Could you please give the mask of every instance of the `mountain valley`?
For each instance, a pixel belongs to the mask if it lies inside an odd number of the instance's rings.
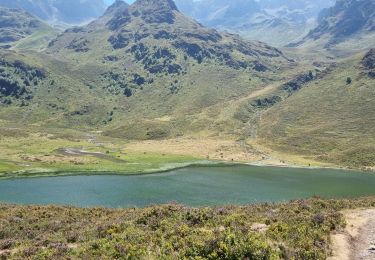
[[[294,0],[139,0],[126,2],[117,0],[0,0],[0,259],[242,259],[269,260],[374,259],[375,155],[375,0]]]
[[[299,47],[293,54],[293,47],[278,49],[261,42],[244,40],[237,35],[208,28],[181,13],[172,0],[138,0],[131,6],[119,0],[109,7],[102,16],[86,25],[69,28],[50,41],[35,48],[20,47],[19,41],[30,42],[27,36],[1,51],[0,123],[4,140],[19,135],[36,143],[45,142],[48,148],[43,152],[35,150],[28,155],[15,152],[22,143],[15,140],[14,148],[2,146],[3,168],[32,171],[36,168],[55,169],[62,167],[83,170],[93,160],[102,162],[103,158],[58,153],[63,149],[71,148],[110,154],[126,159],[125,150],[134,155],[136,162],[146,150],[156,155],[170,155],[169,163],[177,155],[184,162],[206,159],[253,162],[265,164],[288,165],[344,166],[370,169],[374,167],[372,123],[374,93],[373,85],[372,51],[362,51],[335,58],[329,49],[324,49],[326,56],[318,56],[312,48],[308,60],[298,56],[301,51],[310,52],[307,47]],[[116,164],[108,163],[108,170],[129,167]],[[366,16],[365,31],[371,27],[372,16]],[[57,166],[55,158],[60,158],[65,166]],[[94,136],[99,140],[93,143],[87,136]],[[327,33],[335,32],[334,23]],[[358,145],[353,150],[353,141]],[[69,165],[72,160],[77,165]]]
[[[264,0],[260,1],[250,0],[243,1],[239,0],[232,1],[212,0],[193,1],[177,0],[176,3],[182,11],[205,25],[216,28],[220,30],[225,30],[239,34],[247,39],[262,41],[275,46],[284,46],[290,43],[301,39],[312,29],[316,26],[319,12],[323,9],[333,5],[334,1],[312,1],[300,0],[294,1]]]

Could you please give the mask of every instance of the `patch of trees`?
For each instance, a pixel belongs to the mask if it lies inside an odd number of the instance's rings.
[[[186,58],[190,57],[196,60],[199,65],[206,59],[215,59],[222,64],[235,69],[244,69],[250,67],[254,69],[263,70],[267,68],[260,65],[262,64],[256,64],[252,62],[245,61],[234,58],[231,54],[231,46],[222,45],[218,44],[212,45],[204,44],[192,43],[182,40],[178,40],[173,43],[174,47],[183,51],[186,53]]]
[[[175,35],[164,30],[161,30],[159,31],[152,36],[156,39],[171,39],[175,38]]]
[[[282,88],[286,91],[290,93],[292,93],[299,90],[303,87],[303,85],[313,80],[314,79],[314,75],[313,74],[309,72],[308,74],[301,74],[292,80],[284,84],[283,84]]]
[[[125,37],[123,35],[119,34],[120,35],[112,35],[108,40],[109,44],[110,42],[112,46],[114,49],[120,49],[125,47],[129,44],[129,40]]]
[[[71,116],[79,115],[83,115],[88,114],[90,110],[89,108],[90,107],[86,105],[82,107],[81,108],[70,113]]]
[[[221,40],[222,38],[222,36],[218,33],[215,31],[205,32],[201,31],[197,33],[191,32],[185,32],[183,35],[187,38],[194,38],[199,40],[208,42],[209,41],[213,42],[217,42]]]
[[[259,61],[256,61],[252,62],[253,67],[251,68],[259,72],[264,72],[268,70],[268,68],[260,62]]]
[[[133,54],[136,60],[140,62],[144,65],[144,69],[153,74],[167,73],[170,74],[179,74],[184,69],[179,64],[175,63],[176,59],[176,55],[175,55],[167,48],[163,47],[155,48],[151,50],[146,46],[142,43],[139,43],[132,46],[129,51]]]
[[[199,45],[195,43],[190,43],[183,41],[178,41],[172,44],[176,48],[181,49],[189,56],[196,60],[198,63],[202,63],[204,58],[209,57],[210,57],[210,53]]]
[[[262,108],[267,108],[272,106],[281,101],[282,101],[282,98],[279,96],[270,96],[272,97],[268,97],[261,99],[256,99],[252,104],[253,107]]]
[[[113,62],[118,61],[118,57],[113,55],[107,55],[109,56],[105,56],[104,59],[106,61],[108,61]]]
[[[130,49],[131,54],[132,53],[137,61],[141,61],[146,58],[149,54],[149,49],[142,43],[141,43],[133,45]]]
[[[138,74],[133,74],[133,83],[137,84],[139,86],[143,85],[145,82],[145,78],[141,76]]]
[[[125,86],[123,93],[126,97],[130,97],[134,94],[133,93],[132,89],[127,86]]]
[[[76,52],[85,52],[89,51],[88,44],[88,40],[80,38],[81,39],[75,39],[71,42],[70,43],[67,47],[69,49],[71,49],[75,51]]]
[[[43,69],[34,68],[28,65],[21,61],[8,62],[4,60],[0,60],[0,99],[2,103],[7,104],[11,104],[13,99],[21,101],[21,105],[26,105],[26,101],[31,100],[33,97],[32,92],[33,88],[37,87],[40,81],[46,78],[46,73]]]
[[[180,85],[177,83],[179,83],[177,79],[175,80],[174,81],[174,82],[170,84],[170,88],[169,89],[171,94],[177,94],[180,89]]]
[[[150,33],[143,33],[137,32],[135,33],[131,31],[123,29],[122,31],[118,33],[111,36],[108,40],[111,44],[114,49],[119,49],[127,47],[131,42],[131,41],[135,42],[139,42],[141,40],[150,36]]]
[[[151,79],[147,79],[144,77],[136,73],[129,75],[121,75],[117,73],[112,72],[108,72],[101,75],[102,79],[106,84],[104,88],[108,90],[111,94],[115,95],[119,95],[121,94],[127,97],[131,97],[136,89],[143,89],[143,85],[147,83],[151,83],[154,81]]]
[[[14,79],[6,78],[0,76],[0,94],[3,96],[7,96],[5,97],[12,96],[18,98],[24,94],[25,92],[26,94],[26,90],[25,86],[24,86]]]

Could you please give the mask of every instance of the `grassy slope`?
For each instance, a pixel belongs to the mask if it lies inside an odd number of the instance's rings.
[[[2,107],[0,118],[47,127],[102,128],[110,136],[132,139],[143,139],[173,137],[189,132],[207,131],[209,127],[198,115],[202,109],[241,97],[261,88],[280,78],[280,72],[292,66],[283,56],[273,57],[261,54],[247,56],[235,50],[230,53],[234,62],[242,61],[251,62],[259,60],[269,68],[266,72],[259,72],[250,68],[235,68],[225,65],[216,58],[205,58],[201,64],[192,57],[187,57],[182,50],[172,47],[171,40],[155,40],[152,35],[164,30],[170,33],[180,33],[180,27],[199,34],[212,36],[213,31],[203,28],[180,14],[176,14],[176,24],[148,24],[144,26],[151,35],[142,40],[142,44],[149,48],[152,56],[156,49],[165,48],[175,56],[172,62],[181,65],[185,71],[177,74],[159,73],[151,73],[144,69],[141,61],[135,59],[135,54],[128,50],[140,42],[135,42],[124,48],[114,50],[108,40],[113,33],[104,26],[107,20],[95,22],[84,29],[89,32],[65,33],[48,50],[49,55],[26,52],[17,52],[7,55],[6,58],[16,60],[24,60],[34,66],[44,68],[48,71],[48,82],[54,82],[54,86],[42,85],[36,89],[32,105],[26,108],[12,107]],[[76,51],[68,48],[73,39],[84,39],[88,41],[88,52]],[[247,43],[246,48],[264,53],[276,53],[266,45]],[[233,36],[223,35],[223,39],[217,44],[222,47],[235,42]],[[141,86],[131,83],[135,74],[144,77],[147,82]],[[133,93],[131,97],[124,96],[119,85],[129,85]],[[126,29],[137,31],[140,22],[135,18],[133,24],[127,25]],[[117,82],[104,76],[110,72],[118,74],[121,80]],[[189,42],[203,46],[207,42],[194,38],[189,38]],[[104,58],[108,56],[116,57],[117,60],[109,61]],[[169,120],[159,120],[162,118],[169,118]],[[189,122],[184,118],[190,118]],[[176,89],[171,91],[172,86]]]
[[[5,45],[9,45],[13,48],[32,50],[39,51],[47,47],[49,41],[55,37],[57,33],[54,29],[42,21],[26,12],[19,9],[11,9],[0,7],[1,16],[0,21],[0,38],[4,37],[4,40],[0,41],[0,46]]]
[[[4,133],[15,128],[28,133],[28,137],[11,139],[5,135],[2,139],[2,172],[7,171],[24,170],[28,172],[43,171],[76,171],[99,170],[108,171],[137,172],[163,168],[167,164],[184,163],[206,158],[233,161],[258,161],[270,154],[276,159],[267,163],[279,164],[280,160],[301,165],[311,164],[321,166],[329,162],[338,165],[361,167],[373,163],[371,145],[373,138],[371,130],[371,107],[372,88],[360,85],[371,85],[371,80],[360,74],[359,56],[354,60],[341,64],[324,78],[315,80],[301,90],[269,110],[248,109],[256,99],[280,94],[280,86],[299,73],[305,73],[313,67],[305,65],[283,73],[280,81],[270,82],[240,97],[233,96],[195,112],[199,104],[187,106],[185,102],[179,101],[178,107],[192,109],[191,113],[182,112],[173,106],[173,114],[164,112],[165,107],[159,105],[163,97],[154,97],[152,102],[136,95],[130,99],[114,97],[100,91],[95,86],[91,71],[71,68],[69,63],[58,61],[42,54],[27,55],[12,53],[7,59],[12,60],[23,59],[34,66],[48,68],[49,74],[45,84],[41,83],[34,99],[38,101],[26,107],[6,106],[0,111],[0,115],[3,119],[0,123]],[[55,150],[60,148],[81,147],[88,149],[93,148],[105,153],[114,144],[119,144],[116,148],[137,157],[125,165],[83,156],[73,159],[68,156],[56,160]],[[107,140],[107,144],[99,148],[87,142],[87,135],[94,130],[105,131],[98,135]],[[203,144],[201,137],[216,141],[216,145],[196,152],[194,143]],[[137,145],[131,145],[132,151],[126,148],[129,139],[156,139],[160,141]],[[143,163],[149,157],[141,155],[151,150],[158,159],[158,165]],[[25,149],[29,139],[37,144],[43,142],[48,149]],[[293,113],[310,123],[303,122],[307,127],[302,127],[300,122],[292,121],[288,117]],[[170,141],[162,141],[161,139],[182,135],[184,140],[176,139],[176,145],[169,146]],[[188,89],[186,93],[182,93],[177,97],[182,99],[187,95],[196,95],[199,91]],[[75,115],[73,111],[79,111],[85,106],[90,107],[87,114]],[[59,138],[58,142],[42,137],[51,133]],[[351,149],[356,135],[360,141],[356,151]],[[353,83],[348,87],[345,82],[347,76],[353,77]],[[114,120],[107,125],[102,122],[110,117]],[[78,144],[71,141],[70,132],[74,132],[72,140],[81,140]],[[335,137],[333,131],[340,133],[340,138]],[[55,80],[55,86],[49,86],[51,80]],[[364,97],[368,98],[368,102],[361,102]],[[39,160],[29,166],[31,160]],[[256,127],[261,117],[260,128]],[[48,106],[55,103],[58,108]],[[196,96],[190,100],[200,100]],[[369,156],[365,161],[361,156]],[[51,159],[43,155],[50,154]],[[121,105],[125,101],[131,104],[125,104]],[[257,136],[261,138],[253,140]]]
[[[235,117],[238,106],[268,90],[269,85],[280,83],[268,83],[267,77],[274,77],[267,72],[263,74],[264,79],[256,78],[237,78],[227,82],[228,70],[224,70],[223,83],[228,85],[225,90],[227,94],[211,92],[212,84],[201,85],[211,75],[207,72],[211,70],[213,79],[217,73],[211,64],[196,64],[190,73],[194,75],[180,81],[186,83],[191,78],[201,83],[183,89],[177,94],[171,95],[168,88],[164,90],[156,85],[145,93],[136,94],[132,97],[114,96],[103,90],[95,75],[108,68],[104,66],[92,66],[77,68],[68,62],[54,59],[41,53],[27,52],[7,52],[3,57],[8,61],[22,60],[32,67],[45,69],[48,77],[40,81],[34,93],[34,97],[28,106],[21,107],[17,100],[10,106],[3,105],[0,111],[1,145],[1,172],[12,172],[16,170],[30,172],[44,172],[51,175],[51,171],[103,171],[142,172],[169,167],[174,163],[180,164],[208,158],[240,161],[257,160],[260,156],[249,151],[248,147],[236,142],[243,132],[244,124]],[[129,154],[123,157],[128,163],[117,164],[111,161],[94,158],[64,156],[56,158],[56,150],[62,148],[82,147],[89,150],[93,148],[104,153],[113,147]],[[180,135],[196,137],[182,142],[177,141],[179,150],[183,149],[186,153],[176,153],[174,149],[163,149],[168,145],[162,142],[152,148],[157,163],[147,163],[150,157],[142,154],[148,153],[149,147],[127,149],[128,139],[162,139]],[[87,141],[87,135],[98,130],[104,131],[100,136],[106,141],[102,148]],[[294,68],[278,77],[285,80],[302,71],[306,72],[308,68]],[[241,96],[236,89],[230,87],[234,80],[237,81],[236,86],[243,92],[242,88],[250,88],[246,94]],[[207,151],[202,137],[210,137],[211,142]],[[153,95],[153,91],[157,92],[166,91],[167,95]],[[201,148],[197,154],[195,149],[188,149],[192,146]],[[174,102],[169,106],[159,106],[168,102]],[[102,123],[110,118],[112,122]],[[81,115],[75,112],[84,110]],[[207,101],[213,99],[213,105]],[[41,143],[45,144],[43,148],[39,147]],[[236,76],[238,71],[233,70]],[[114,153],[114,158],[119,155]]]
[[[43,50],[48,46],[48,43],[58,35],[58,32],[54,29],[46,25],[42,28],[34,33],[18,41],[14,44],[13,48],[24,50],[42,51]]]
[[[275,149],[286,153],[303,154],[307,158],[333,162],[338,164],[350,166],[368,166],[373,167],[375,162],[374,154],[375,140],[373,132],[375,119],[375,97],[374,80],[367,76],[366,72],[361,68],[360,61],[362,55],[358,55],[340,63],[327,75],[310,83],[301,90],[283,102],[276,105],[264,114],[260,123],[260,137],[263,143]],[[353,82],[349,85],[346,82],[347,77],[351,77]]]
[[[69,257],[73,259],[111,259],[115,258],[138,259],[174,259],[178,258],[203,259],[324,259],[330,254],[330,232],[344,229],[345,221],[339,210],[363,207],[375,207],[375,198],[348,200],[324,200],[316,199],[303,200],[282,204],[266,204],[247,206],[232,206],[213,208],[189,208],[177,205],[154,206],[142,209],[105,209],[101,208],[83,209],[68,207],[42,206],[22,206],[0,205],[0,256],[11,259],[56,259]]]
[[[206,58],[201,65],[194,58],[188,57],[185,61],[183,52],[171,46],[171,40],[154,40],[152,35],[140,41],[150,49],[165,48],[177,57],[173,60],[185,69],[187,73],[177,74],[169,74],[165,73],[153,74],[145,70],[142,63],[134,59],[134,53],[128,51],[133,43],[125,48],[114,50],[107,40],[112,33],[100,23],[91,25],[89,33],[70,33],[58,38],[58,40],[49,51],[68,60],[75,61],[72,65],[79,71],[80,75],[84,75],[93,80],[92,84],[97,95],[106,100],[105,104],[112,104],[112,108],[108,108],[108,112],[116,108],[112,121],[108,123],[106,135],[131,139],[149,139],[149,135],[159,138],[173,137],[189,132],[206,131],[208,123],[195,116],[203,109],[213,105],[245,95],[268,84],[271,80],[279,80],[279,70],[274,69],[278,66],[285,69],[283,58],[260,58],[272,68],[263,74],[250,69],[235,69],[222,64],[213,58]],[[120,94],[114,94],[107,91],[107,86],[113,83],[109,79],[101,80],[96,75],[111,71],[123,77],[126,83],[130,82],[133,74],[139,74],[147,80],[153,80],[150,84],[145,83],[142,87],[133,86],[133,95],[127,98]],[[165,24],[145,25],[147,33],[155,34],[159,31],[175,32],[177,28],[186,28],[193,31],[190,26],[197,26],[191,21],[177,14],[176,24],[172,25]],[[77,52],[64,48],[75,38],[83,38],[89,41],[89,52]],[[125,27],[129,30],[136,30],[140,21],[136,20]],[[250,58],[234,52],[235,60],[248,60]],[[109,54],[118,58],[118,61],[106,61],[102,60]],[[200,45],[209,44],[190,37],[189,42]],[[231,37],[225,36],[221,44],[233,42]],[[204,35],[208,31],[199,27],[195,33]],[[176,92],[171,91],[172,86],[176,87]],[[168,118],[168,120],[159,120],[162,118]],[[103,117],[103,121],[109,118]],[[149,129],[153,129],[151,134]],[[91,27],[95,28],[94,32]]]
[[[148,24],[136,17],[125,28],[138,33],[139,25],[144,24],[142,28],[150,35],[140,41],[150,50],[148,56],[154,55],[158,49],[163,48],[168,50],[173,58],[169,61],[182,67],[183,71],[175,74],[162,72],[152,73],[144,69],[144,65],[130,48],[140,44],[138,40],[130,44],[126,48],[114,49],[108,41],[110,36],[122,32],[121,28],[117,31],[110,31],[106,25],[111,16],[105,17],[84,28],[64,33],[45,52],[41,53],[18,49],[30,46],[31,41],[26,41],[12,51],[4,51],[0,54],[4,60],[12,62],[21,60],[31,67],[44,69],[47,77],[39,80],[38,85],[33,87],[33,99],[25,106],[15,97],[11,97],[12,105],[0,104],[0,127],[5,131],[11,131],[15,128],[28,133],[28,137],[18,139],[5,136],[2,143],[2,169],[6,171],[29,168],[52,169],[91,169],[137,171],[149,170],[155,168],[142,166],[136,167],[112,165],[101,161],[99,165],[89,165],[94,161],[80,158],[77,166],[65,159],[59,162],[45,158],[44,153],[54,155],[54,150],[74,145],[68,138],[62,137],[59,143],[40,137],[60,131],[62,136],[75,128],[84,148],[90,148],[84,136],[91,131],[101,130],[110,143],[118,143],[123,146],[127,140],[161,139],[184,136],[204,136],[217,135],[219,140],[221,135],[232,135],[231,139],[235,140],[242,123],[231,117],[232,112],[221,105],[225,102],[231,102],[256,91],[283,77],[280,73],[288,68],[295,69],[296,64],[291,63],[276,50],[263,44],[244,42],[228,34],[217,36],[217,32],[202,27],[195,22],[174,11],[176,18],[175,24],[160,23]],[[260,62],[269,68],[262,73],[250,67],[244,68],[229,65],[218,57],[205,57],[201,63],[193,56],[187,55],[183,50],[172,46],[175,35],[180,40],[184,40],[210,50],[220,48],[216,55],[229,54],[229,62]],[[88,51],[78,51],[69,47],[75,39],[86,39]],[[44,143],[48,150],[33,150],[27,148],[28,141]],[[135,73],[145,78],[146,83],[140,86],[131,82]],[[170,40],[157,40],[153,35],[164,30],[168,32]],[[133,94],[129,97],[124,96],[122,87],[126,84],[131,87]],[[195,156],[188,153],[181,161],[191,161],[192,157],[206,158],[200,154]],[[120,81],[105,77],[110,71],[119,75]],[[257,54],[244,54],[236,49],[243,47]],[[165,160],[162,152],[157,152],[161,164],[172,160]],[[204,38],[185,36],[185,32],[197,33]],[[17,68],[7,67],[5,72],[17,74]],[[31,162],[22,158],[35,157],[32,166],[25,166]],[[212,37],[220,37],[219,42],[208,40]],[[20,75],[16,75],[17,80],[22,84],[23,79]],[[105,58],[109,55],[116,58],[110,61]],[[160,58],[156,62],[162,65],[164,58]],[[81,159],[86,166],[80,166]],[[238,44],[242,47],[230,47]]]
[[[216,58],[205,58],[201,64],[192,57],[185,58],[185,52],[172,46],[170,40],[156,40],[152,35],[160,30],[164,30],[183,38],[175,28],[183,27],[208,37],[216,34],[212,31],[202,28],[178,14],[175,25],[161,24],[144,26],[151,35],[140,40],[151,50],[161,47],[168,49],[175,57],[172,61],[182,66],[186,72],[178,74],[159,73],[155,74],[148,72],[130,49],[136,42],[125,48],[113,49],[107,38],[118,32],[109,31],[105,24],[110,17],[92,24],[85,28],[65,33],[44,53],[22,50],[2,51],[1,57],[9,61],[22,60],[31,67],[43,68],[47,75],[33,91],[34,99],[25,107],[14,97],[12,105],[0,105],[0,126],[3,132],[12,131],[16,128],[27,133],[27,138],[12,139],[5,134],[1,140],[0,171],[29,170],[102,170],[107,171],[120,170],[125,172],[149,170],[162,167],[166,163],[191,161],[191,157],[243,161],[257,161],[272,153],[279,164],[281,157],[303,164],[322,165],[326,162],[349,166],[372,166],[374,161],[371,156],[374,137],[371,130],[373,126],[370,117],[373,112],[371,80],[359,74],[358,58],[341,65],[327,76],[314,81],[288,98],[280,88],[283,84],[297,75],[314,69],[309,62],[316,59],[317,54],[307,55],[309,61],[296,63],[286,61],[282,56],[270,58],[266,55],[257,57],[247,56],[236,51],[231,52],[233,61],[244,60],[250,62],[257,58],[270,68],[263,73],[250,68],[235,68],[225,65]],[[59,148],[80,147],[91,150],[94,146],[87,142],[87,134],[93,131],[104,131],[100,136],[109,143],[99,149],[104,153],[117,143],[116,149],[123,149],[130,140],[158,140],[147,145],[132,146],[135,151],[127,151],[135,155],[151,149],[158,158],[158,165],[140,164],[147,157],[141,156],[126,165],[120,165],[94,158],[65,158],[60,161],[47,158],[44,154],[56,155],[54,151]],[[253,107],[254,100],[279,94],[286,100],[269,109]],[[118,74],[121,79],[120,84],[129,84],[133,90],[133,95],[129,97],[124,96],[118,82],[104,76],[110,71]],[[191,147],[202,138],[216,140],[217,144],[196,153]],[[87,53],[67,48],[73,39],[87,39]],[[136,87],[132,81],[134,73],[146,78],[146,84]],[[43,142],[48,149],[27,149],[28,139],[35,143]],[[218,45],[236,42],[232,36],[225,34]],[[125,28],[135,31],[141,21],[137,18]],[[257,51],[274,51],[263,45],[250,44]],[[186,150],[185,158],[173,158],[177,153],[173,149]],[[202,47],[205,43],[202,39],[191,38],[190,40]],[[158,142],[171,138],[182,145],[168,146],[169,140]],[[353,77],[353,83],[349,86],[344,85],[347,76]],[[45,138],[50,134],[59,136],[59,142]],[[68,137],[72,131],[74,140],[81,140],[79,146]],[[352,150],[354,140],[359,140],[358,150]],[[118,58],[111,61],[105,59],[109,55]],[[32,41],[25,41],[23,46],[28,47]],[[177,86],[177,91],[171,91],[171,85]],[[169,154],[172,158],[167,160],[163,154]],[[30,160],[36,160],[30,167]],[[134,162],[138,167],[129,166]]]

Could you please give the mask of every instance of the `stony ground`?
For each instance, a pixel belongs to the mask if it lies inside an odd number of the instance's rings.
[[[333,246],[334,256],[329,260],[353,260],[351,259],[360,260],[371,260],[375,259],[375,209],[368,209],[364,210],[358,210],[345,212],[347,224],[345,231],[338,233],[333,236]]]

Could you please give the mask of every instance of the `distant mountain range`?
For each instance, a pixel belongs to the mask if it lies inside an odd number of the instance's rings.
[[[0,7],[0,43],[9,44],[24,38],[32,34],[37,31],[44,29],[46,25],[36,18],[26,12],[19,9],[9,9]]]
[[[308,45],[314,42],[327,48],[347,42],[353,42],[352,49],[356,46],[374,46],[375,38],[375,1],[371,0],[338,0],[334,6],[324,10],[320,13],[318,26],[307,34],[303,39],[303,40],[291,45],[292,46]]]
[[[306,33],[316,25],[318,14],[323,8],[331,6],[335,3],[333,0],[326,1],[320,0],[315,1],[303,0],[290,1],[286,0],[264,0],[260,1],[252,0],[203,0],[199,1],[189,0],[175,0],[181,11],[196,19],[206,25],[222,30],[238,33],[249,39],[262,41],[279,46],[285,45],[306,35]]]
[[[276,46],[282,46],[294,41],[301,40],[306,33],[315,26],[317,15],[323,8],[333,5],[333,0],[324,1],[322,0],[315,1],[303,0],[289,1],[283,0],[264,0],[260,1],[252,0],[203,0],[199,1],[189,0],[176,0],[176,4],[181,11],[197,20],[207,26],[240,34],[240,35],[249,39],[263,41]],[[0,6],[11,8],[20,8],[36,16],[54,26],[60,27],[65,29],[71,25],[83,24],[97,18],[103,14],[107,5],[103,0],[29,0],[0,0]]]
[[[98,17],[104,13],[106,6],[102,0],[0,0],[0,6],[11,8],[20,8],[54,25],[77,24],[85,23]]]
[[[50,40],[56,36],[56,34],[52,28],[46,23],[34,16],[21,9],[13,9],[5,8],[0,6],[0,48],[10,48],[16,46],[21,49],[26,48],[35,50],[39,50],[41,45],[47,46],[49,40]]]

